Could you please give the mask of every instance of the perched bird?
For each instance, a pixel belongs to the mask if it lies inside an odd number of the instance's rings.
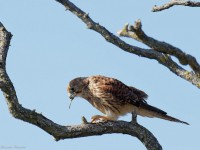
[[[75,97],[81,97],[88,101],[92,105],[101,112],[106,115],[104,116],[97,115],[92,117],[92,124],[100,121],[117,120],[121,116],[134,112],[138,115],[149,117],[154,117],[163,119],[171,121],[183,123],[189,125],[188,123],[167,115],[165,111],[150,105],[146,101],[148,95],[144,92],[131,86],[128,86],[116,79],[99,75],[95,76],[85,77],[79,77],[71,80],[67,88],[67,91],[72,102]]]

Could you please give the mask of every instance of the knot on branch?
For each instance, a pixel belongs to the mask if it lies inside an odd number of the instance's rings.
[[[88,124],[89,122],[87,120],[83,115],[82,118],[82,123],[84,124]]]

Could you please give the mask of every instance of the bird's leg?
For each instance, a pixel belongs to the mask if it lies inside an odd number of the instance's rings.
[[[92,119],[91,123],[95,123],[104,122],[111,120],[111,119],[106,116],[105,116],[96,115],[90,118]]]
[[[136,123],[137,121],[137,115],[135,111],[133,111],[132,114],[132,118],[131,123]]]

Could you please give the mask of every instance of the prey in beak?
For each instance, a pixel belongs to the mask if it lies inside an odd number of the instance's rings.
[[[75,98],[75,94],[74,93],[70,93],[69,96],[69,97],[71,101]]]
[[[69,110],[70,109],[72,102],[75,97],[75,93],[69,93],[70,102],[69,106]]]
[[[70,99],[69,110],[70,108],[73,100],[76,96],[76,94],[74,88],[70,87],[70,85],[68,85],[67,90],[68,95]]]

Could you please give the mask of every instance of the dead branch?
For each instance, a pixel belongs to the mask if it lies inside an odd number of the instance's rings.
[[[160,45],[158,48],[154,49],[158,44],[154,46],[153,43],[155,40],[151,38],[154,41],[148,43],[151,49],[145,49],[135,46],[128,44],[107,30],[106,28],[95,22],[89,17],[89,15],[80,9],[68,0],[56,0],[64,6],[65,6],[66,10],[68,10],[74,14],[79,18],[86,24],[88,28],[97,32],[103,36],[107,41],[115,45],[125,51],[142,57],[146,57],[147,58],[156,60],[161,64],[169,69],[174,73],[184,79],[190,82],[199,88],[200,88],[200,82],[199,73],[200,68],[198,63],[194,57],[190,55],[186,54],[179,49],[174,47],[173,46],[163,42],[162,44],[160,41]],[[170,58],[172,57],[168,56],[167,50],[171,50],[175,48],[176,49],[176,53],[172,53],[175,51],[171,51],[170,55],[177,56],[181,63],[182,64],[189,64],[195,72],[190,72],[186,70],[179,65]],[[137,36],[140,34],[145,35],[139,27],[138,25],[135,30],[138,34]],[[141,38],[137,37],[135,37],[135,39],[141,41],[142,42]],[[162,50],[158,49],[162,46]],[[121,35],[122,37],[122,32]],[[147,41],[149,40],[144,40]]]
[[[65,126],[57,124],[52,121],[43,115],[38,113],[34,110],[30,110],[20,105],[17,96],[15,89],[6,71],[6,60],[12,34],[6,30],[4,26],[0,22],[0,88],[2,91],[6,100],[10,113],[16,118],[24,121],[34,125],[42,129],[54,137],[56,141],[61,140],[59,139],[76,138],[90,136],[101,135],[105,134],[118,133],[127,134],[136,137],[145,145],[148,150],[162,150],[162,147],[152,133],[142,126],[135,122],[136,123],[122,121],[108,122],[96,124],[88,123],[84,118],[82,124],[78,125],[69,125]]]
[[[172,7],[178,5],[186,6],[193,7],[200,7],[200,2],[189,1],[179,0],[172,0],[167,3],[163,5],[159,6],[157,6],[155,5],[152,9],[153,12],[156,12],[171,8]]]
[[[162,42],[155,39],[146,35],[142,29],[142,25],[140,20],[137,20],[134,25],[129,27],[129,26],[127,23],[119,32],[118,30],[118,35],[121,36],[132,38],[138,41],[143,43],[154,50],[158,52],[162,55],[162,54],[166,56],[167,62],[170,62],[162,65],[164,65],[168,68],[174,73],[184,79],[190,82],[200,88],[200,66],[195,57],[191,56],[192,55],[187,54],[178,48],[171,45],[165,42]],[[190,66],[192,70],[191,72],[184,69],[180,66],[181,65],[188,65]],[[180,64],[179,66],[177,63],[176,63],[169,57],[172,56],[176,57],[179,61]]]

